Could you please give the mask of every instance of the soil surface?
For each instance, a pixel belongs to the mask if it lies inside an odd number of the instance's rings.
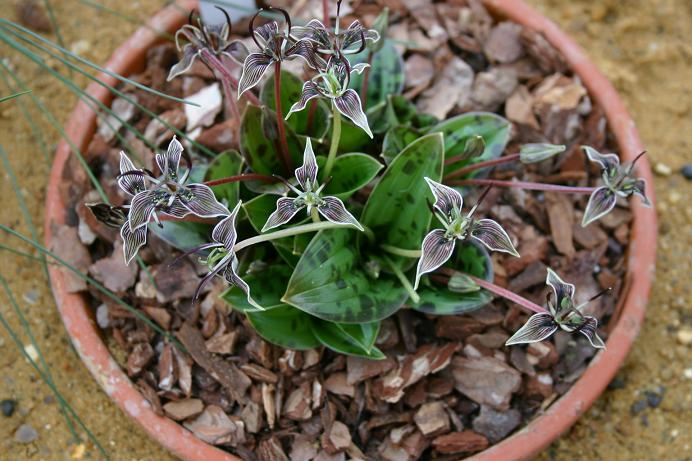
[[[660,227],[657,276],[644,329],[623,368],[608,390],[570,432],[550,447],[540,459],[614,459],[624,455],[633,460],[692,460],[692,422],[683,416],[692,410],[690,345],[692,334],[692,318],[688,310],[692,231],[692,207],[683,200],[692,193],[692,183],[679,172],[684,165],[692,164],[690,115],[692,70],[688,65],[692,51],[684,36],[692,27],[692,6],[681,0],[643,0],[591,2],[587,1],[531,0],[533,4],[571,33],[615,84],[631,111],[657,172],[655,187]],[[98,387],[70,346],[39,264],[3,251],[1,271],[28,319],[59,389],[115,460],[164,460],[172,458],[129,421]],[[51,393],[2,330],[0,334],[0,398],[17,401],[13,417],[0,416],[0,459],[68,459],[99,458],[92,445],[75,445]],[[1,144],[8,155],[33,222],[41,235],[44,193],[49,167],[16,102],[0,105]],[[96,10],[77,0],[52,2],[65,46],[95,62],[104,62],[119,43],[136,28],[135,24]],[[61,122],[66,121],[76,97],[57,81],[3,48],[1,53]],[[5,198],[1,222],[23,233],[30,233],[5,170],[0,190]],[[118,2],[111,0],[99,3],[144,22],[162,2]],[[22,103],[30,109],[51,152],[59,136],[32,106],[30,98],[23,96]],[[20,331],[19,323],[3,293],[1,311],[16,331]],[[16,20],[16,0],[5,3],[5,16]],[[1,235],[0,244],[21,248],[16,241]],[[36,440],[21,444],[18,439],[32,439],[33,432],[23,424],[35,429]],[[10,93],[3,84],[0,94]],[[76,78],[78,85],[84,86],[85,80]]]

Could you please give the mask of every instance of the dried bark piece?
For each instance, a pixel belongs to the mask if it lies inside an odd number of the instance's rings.
[[[451,360],[452,355],[458,348],[458,344],[450,343],[443,346],[425,345],[418,349],[414,355],[407,355],[404,359],[400,361],[399,366],[383,377],[374,382],[373,394],[380,399],[390,403],[397,403],[404,395],[404,389],[416,383],[423,377],[441,370],[448,366]]]
[[[424,436],[434,436],[449,432],[450,428],[450,423],[448,415],[445,409],[445,405],[439,401],[423,404],[414,416],[414,420],[417,427]]]
[[[106,143],[110,143],[126,122],[129,123],[135,115],[137,111],[135,104],[138,99],[136,95],[130,94],[128,97],[129,101],[121,97],[116,97],[111,104],[111,110],[113,114],[109,113],[104,117],[97,118],[98,132]]]
[[[155,414],[159,416],[163,416],[164,414],[160,399],[155,389],[144,379],[140,378],[136,383],[138,389],[151,406]]]
[[[314,459],[318,452],[318,445],[314,439],[304,435],[297,435],[294,439],[291,445],[290,460],[293,461],[310,461]]]
[[[485,325],[473,318],[466,316],[452,316],[448,317],[443,317],[436,319],[435,328],[435,333],[436,337],[454,340],[463,340],[472,334],[481,332],[485,329]]]
[[[284,404],[283,411],[283,415],[292,420],[297,421],[304,421],[310,419],[312,416],[311,403],[311,386],[309,382],[304,382],[297,388],[292,391],[288,396]]]
[[[256,453],[259,461],[289,461],[289,459],[284,452],[280,442],[276,437],[272,436],[271,438],[260,440]]]
[[[473,358],[455,357],[452,362],[452,372],[456,383],[455,387],[460,392],[476,402],[487,405],[499,410],[508,410],[512,394],[520,389],[521,383],[521,376],[519,372],[502,361],[493,357]]]
[[[171,316],[169,312],[164,308],[151,306],[143,306],[142,308],[148,316],[156,322],[160,326],[165,330],[169,330],[171,321]]]
[[[240,369],[248,376],[252,379],[263,382],[267,383],[276,384],[278,381],[278,376],[273,372],[259,365],[248,363],[240,365]]]
[[[436,74],[432,60],[419,53],[414,53],[405,61],[405,79],[407,87],[412,88],[426,88],[431,82]]]
[[[39,32],[52,32],[52,27],[51,22],[42,7],[34,0],[24,0],[18,3],[17,2],[16,10],[19,21],[21,23],[29,28]]]
[[[227,444],[233,446],[245,443],[244,423],[238,417],[229,417],[220,407],[213,405],[209,405],[202,413],[193,420],[184,422],[183,425],[197,437],[206,442],[214,445]]]
[[[324,384],[324,388],[329,392],[334,394],[347,396],[353,398],[355,394],[355,387],[347,381],[346,373],[342,372],[332,373],[327,379]]]
[[[520,84],[509,97],[505,104],[505,114],[509,120],[517,123],[526,125],[536,130],[541,129],[533,112],[533,97],[529,92],[526,86]]]
[[[174,356],[173,347],[170,343],[166,343],[163,347],[162,351],[159,357],[158,366],[158,372],[159,376],[158,387],[163,390],[171,391],[177,380],[178,368],[177,358]]]
[[[162,264],[151,269],[152,270],[157,290],[156,297],[158,302],[163,304],[182,299],[189,299],[193,297],[199,283],[199,279],[192,263],[184,261],[177,265],[174,270],[169,269],[167,264]]]
[[[215,152],[221,152],[232,149],[238,149],[238,141],[234,136],[234,132],[236,124],[234,120],[229,119],[216,124],[205,130],[200,133],[196,140],[199,143]]]
[[[444,119],[447,115],[455,106],[464,107],[472,86],[474,78],[474,71],[465,61],[458,57],[454,56],[442,69],[433,86],[423,92],[417,101],[417,106],[421,112],[433,115],[440,119]]]
[[[204,339],[199,329],[185,321],[178,332],[177,336],[195,362],[203,368],[228,391],[233,400],[241,402],[248,388],[252,383],[249,377],[237,368],[234,364],[226,362],[207,351]]]
[[[488,438],[469,430],[459,432],[455,432],[435,438],[432,443],[434,448],[439,452],[444,454],[463,453],[471,453],[483,450],[489,446]]]
[[[208,351],[213,353],[222,354],[232,354],[236,341],[238,336],[236,331],[231,331],[231,332],[224,334],[214,336],[207,340],[205,344]]]
[[[250,433],[257,433],[261,431],[263,422],[262,411],[260,407],[257,403],[250,401],[243,408],[239,416],[244,422],[246,431]]]
[[[185,113],[179,109],[173,109],[162,113],[156,118],[151,120],[144,130],[144,136],[146,140],[155,145],[159,146],[165,142],[170,141],[175,133],[168,127],[172,127],[179,130],[183,129],[186,123]]]
[[[178,378],[178,385],[186,396],[190,396],[192,392],[192,361],[189,356],[180,351],[176,348],[173,348],[173,352],[177,362]]]
[[[87,272],[91,263],[91,256],[85,246],[81,244],[76,228],[65,225],[59,225],[51,223],[52,231],[51,250],[68,263],[83,273]],[[87,287],[86,281],[76,275],[64,266],[57,269],[62,273],[65,283],[65,290],[70,293],[75,293],[81,291],[85,291]]]
[[[473,420],[473,429],[487,438],[493,444],[498,442],[506,437],[510,433],[520,424],[522,419],[519,411],[515,409],[510,409],[503,412],[497,411],[487,406],[482,405],[480,415]]]
[[[276,401],[274,395],[275,385],[263,383],[261,387],[261,391],[263,407],[269,428],[273,429],[275,424],[276,418]]]
[[[504,21],[492,28],[488,37],[483,46],[484,52],[491,62],[508,63],[518,60],[524,53],[524,49],[520,39],[522,28],[520,25],[509,21]]]
[[[529,28],[524,28],[521,33],[520,38],[523,45],[528,55],[531,56],[541,69],[545,72],[565,72],[567,68],[566,64],[562,56],[545,38],[541,33]]]
[[[380,375],[389,371],[396,366],[396,362],[392,359],[388,357],[383,360],[372,360],[364,358],[352,356],[347,356],[347,384],[356,384],[367,379]]]
[[[330,430],[324,433],[321,439],[323,449],[330,455],[335,455],[346,450],[351,444],[351,435],[347,426],[339,421],[335,421],[331,426]]]
[[[192,399],[185,399],[177,401],[173,401],[166,403],[163,407],[165,414],[172,419],[176,421],[181,421],[200,414],[204,409],[204,405],[202,401],[203,400],[191,398]]]
[[[196,93],[187,97],[187,101],[195,103],[199,105],[185,104],[184,109],[187,121],[186,130],[190,132],[199,127],[204,127],[212,125],[216,116],[220,113],[222,106],[222,97],[219,84],[215,82]]]
[[[573,224],[574,208],[571,200],[566,194],[550,193],[545,193],[547,211],[549,219],[551,232],[553,243],[558,251],[569,259],[573,257],[576,251],[573,242]]]
[[[134,285],[137,279],[138,267],[136,264],[123,265],[123,258],[122,241],[119,239],[115,241],[113,251],[109,257],[103,258],[97,261],[89,267],[89,272],[91,276],[100,282],[107,288],[116,293],[122,293]]]
[[[133,377],[139,374],[152,360],[155,354],[151,345],[147,342],[142,342],[135,345],[127,360],[127,368],[128,376]]]
[[[487,71],[478,73],[474,81],[469,104],[474,109],[493,111],[497,111],[517,87],[518,82],[515,70],[508,67],[492,67]]]

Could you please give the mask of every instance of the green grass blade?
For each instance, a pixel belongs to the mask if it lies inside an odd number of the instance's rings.
[[[199,107],[198,104],[160,92],[140,83],[118,74],[110,70],[96,64],[76,54],[71,52],[51,41],[18,24],[0,17],[0,25],[3,25],[6,30],[11,29],[16,29],[38,40],[52,48],[56,49],[66,55],[89,67],[93,68],[121,81],[125,82],[145,91],[170,100]]]
[[[36,256],[30,253],[21,251],[3,244],[0,244],[0,251],[6,251],[25,258],[28,259],[33,260],[37,262],[41,262],[43,261],[42,257]],[[53,261],[46,261],[47,264],[52,265],[60,265]]]
[[[150,30],[169,41],[174,41],[176,37],[164,30],[160,30],[152,27],[145,22],[137,18],[118,11],[91,0],[76,0],[81,3],[97,10],[111,15],[141,27],[144,27]]]
[[[0,98],[0,103],[10,100],[31,92],[31,90],[25,90],[27,91],[23,91],[16,93]]]

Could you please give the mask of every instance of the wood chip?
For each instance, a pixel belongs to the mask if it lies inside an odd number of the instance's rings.
[[[558,251],[570,259],[574,256],[575,252],[573,241],[573,222],[574,208],[571,200],[566,194],[552,193],[546,193],[545,195],[551,233],[553,239],[553,243]]]
[[[332,425],[329,431],[324,433],[321,439],[323,448],[328,454],[333,455],[346,450],[351,444],[351,437],[350,432],[347,426],[339,421],[335,421]]]
[[[423,404],[414,415],[414,420],[416,425],[423,435],[428,436],[434,436],[446,433],[450,430],[450,422],[444,404],[439,401]]]
[[[329,376],[329,378],[325,381],[324,386],[327,391],[337,395],[342,395],[347,396],[353,398],[355,394],[355,388],[353,384],[349,384],[347,380],[346,373],[342,372],[338,372]]]
[[[284,452],[280,442],[277,438],[272,436],[272,437],[260,441],[256,453],[259,461],[289,461],[289,459]]]
[[[455,432],[435,438],[432,443],[434,448],[439,452],[444,454],[463,453],[471,453],[481,451],[488,447],[489,443],[485,437],[470,430]]]
[[[304,382],[297,388],[292,391],[288,396],[285,401],[282,414],[288,418],[295,421],[302,421],[310,419],[312,416],[311,403],[311,386],[309,382]]]
[[[163,407],[165,414],[172,419],[176,421],[181,421],[200,414],[204,409],[204,405],[202,401],[203,400],[191,398],[192,399],[185,399],[177,401],[173,401],[166,403]]]
[[[206,442],[214,445],[227,444],[232,446],[236,446],[245,442],[244,424],[238,417],[229,417],[220,407],[213,405],[209,405],[202,413],[193,420],[184,422],[183,425],[197,437]]]

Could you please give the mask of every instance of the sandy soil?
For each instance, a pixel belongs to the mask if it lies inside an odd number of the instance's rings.
[[[540,457],[542,461],[583,459],[692,460],[692,385],[692,364],[689,340],[692,329],[689,280],[692,236],[692,207],[685,197],[692,197],[692,183],[679,174],[682,165],[692,163],[691,68],[692,48],[687,38],[692,30],[692,4],[684,0],[609,0],[597,2],[586,0],[530,0],[577,39],[614,83],[632,112],[653,163],[670,167],[672,174],[657,174],[655,185],[661,229],[658,244],[659,251],[656,283],[650,303],[647,322],[613,389],[607,391],[581,421]],[[60,389],[115,460],[167,460],[172,458],[150,440],[113,405],[84,368],[69,343],[39,265],[3,252],[0,273],[7,278],[36,335]],[[99,457],[93,446],[80,447],[74,444],[51,394],[30,366],[24,361],[4,330],[0,332],[0,399],[17,399],[18,409],[11,418],[0,417],[0,460],[66,460]],[[9,155],[32,218],[40,233],[45,183],[49,168],[15,102],[0,105],[0,142]],[[96,62],[104,62],[114,49],[136,25],[96,11],[77,0],[52,1],[66,45]],[[7,57],[37,95],[62,122],[66,120],[76,98],[53,79],[0,46],[0,56]],[[14,197],[8,175],[3,170],[1,222],[27,234],[29,230]],[[163,2],[100,0],[102,4],[144,21]],[[26,423],[38,431],[38,440],[24,446],[12,440],[16,429]],[[645,398],[645,391],[663,392],[663,401],[636,414],[636,403]],[[51,150],[58,138],[57,133],[33,111]],[[19,324],[3,294],[1,310],[19,332]],[[20,0],[3,1],[3,16],[15,19],[13,8]],[[17,246],[17,242],[0,235],[0,244]],[[32,103],[25,95],[24,102],[30,108]],[[3,85],[0,94],[9,93]]]

